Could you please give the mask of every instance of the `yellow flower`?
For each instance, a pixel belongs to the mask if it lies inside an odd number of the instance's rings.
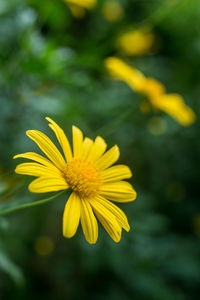
[[[155,38],[148,28],[140,28],[142,29],[128,31],[120,36],[117,41],[117,46],[121,53],[132,56],[143,55],[147,54],[151,51]]]
[[[70,9],[72,14],[75,18],[80,19],[84,17],[86,13],[85,9],[91,10],[96,4],[96,0],[64,0],[64,2],[66,2],[68,4],[69,8]]]
[[[88,9],[92,9],[96,4],[97,1],[95,0],[63,0],[68,4],[77,5],[77,6]]]
[[[122,80],[128,84],[133,90],[146,96],[149,100],[153,107],[162,111],[163,111],[172,117],[183,126],[187,126],[192,124],[196,118],[195,113],[184,103],[184,99],[178,94],[166,94],[165,86],[154,78],[146,78],[143,73],[136,69],[130,66],[125,63],[120,59],[115,57],[107,57],[104,62],[106,68],[111,76],[118,79]]]
[[[71,189],[72,193],[65,206],[63,217],[63,235],[68,238],[74,237],[80,221],[86,239],[89,243],[94,244],[98,236],[98,227],[96,217],[97,217],[108,233],[115,242],[119,242],[121,238],[121,232],[123,227],[127,232],[130,229],[127,218],[121,209],[120,209],[110,201],[121,202],[129,202],[136,199],[136,193],[130,183],[123,180],[132,177],[130,169],[124,165],[119,165],[111,166],[119,159],[119,150],[116,145],[106,151],[107,146],[104,140],[99,136],[93,141],[89,138],[83,136],[81,130],[74,126],[72,127],[73,143],[73,151],[63,130],[50,118],[46,118],[49,122],[49,127],[53,130],[64,153],[64,157],[57,148],[47,136],[41,132],[36,130],[27,130],[26,135],[33,140],[45,154],[47,158],[33,152],[29,152],[14,156],[14,158],[25,158],[35,161],[19,164],[14,171],[19,174],[29,175],[38,177],[29,184],[29,191],[35,193],[43,193],[55,191]]]
[[[120,3],[117,1],[109,1],[105,2],[102,8],[102,13],[105,19],[111,22],[115,22],[121,20],[124,14],[124,10]]]

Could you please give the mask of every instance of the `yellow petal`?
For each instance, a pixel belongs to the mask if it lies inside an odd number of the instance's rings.
[[[66,160],[69,161],[72,159],[72,152],[71,147],[67,138],[63,130],[52,120],[48,117],[46,117],[46,121],[47,120],[52,124],[49,124],[49,126],[54,132],[55,133],[58,140],[63,150]]]
[[[118,146],[115,145],[102,156],[95,162],[99,169],[102,170],[103,170],[109,167],[113,164],[118,160],[120,154]]]
[[[42,164],[48,167],[54,167],[54,166],[49,160],[42,156],[36,153],[32,152],[28,152],[20,154],[14,156],[13,159],[20,158],[26,158],[32,160],[33,160]]]
[[[120,182],[107,183],[102,185],[101,189],[100,194],[101,195],[110,200],[118,202],[129,202],[135,200],[137,195],[135,190],[133,189],[132,185],[127,182],[123,181],[118,181]]]
[[[195,114],[190,107],[187,106],[184,102],[184,101],[183,97],[177,94],[165,94],[160,97],[155,99],[154,100],[153,105],[163,111],[170,115],[172,117],[178,122],[182,125],[185,126],[191,125],[195,120],[196,118]]]
[[[98,237],[98,226],[97,221],[95,217],[91,207],[88,201],[86,200],[82,200],[81,203],[82,204],[81,209],[81,223],[82,227],[85,237],[88,242],[88,243],[92,244],[96,243],[96,241]]]
[[[74,236],[77,230],[79,224],[80,218],[81,205],[80,198],[78,197],[76,193],[72,193],[66,203],[63,216],[63,235],[68,238],[70,238]]]
[[[73,156],[76,157],[81,157],[83,149],[83,135],[80,129],[79,130],[76,126],[72,126],[73,142]]]
[[[143,84],[145,77],[140,71],[132,67],[127,64],[122,60],[116,57],[107,57],[104,62],[107,69],[110,75],[115,78],[122,80],[128,84],[132,89],[139,92],[143,86]]]
[[[98,136],[95,140],[95,142],[94,142],[88,155],[88,160],[91,162],[93,162],[102,156],[102,155],[105,151],[107,147],[106,143],[105,142],[102,138]]]
[[[65,167],[66,163],[63,158],[60,152],[47,136],[41,132],[36,130],[28,130],[26,133],[28,137],[32,139],[46,155],[53,163],[53,164],[61,170]]]
[[[118,181],[132,177],[132,175],[131,171],[129,167],[125,165],[117,165],[112,167],[111,167],[105,170],[101,173],[103,178],[104,182],[109,182]]]
[[[111,214],[115,217],[121,227],[122,226],[127,232],[130,230],[130,226],[129,226],[127,218],[123,211],[115,205],[109,201],[104,198],[104,197],[99,196],[95,198],[94,203],[94,208],[97,202],[100,207],[101,205],[101,209],[105,211],[106,209],[110,215]],[[107,220],[106,216],[102,215],[106,218]],[[101,213],[100,210],[99,213]],[[92,202],[91,203],[92,205]]]
[[[69,187],[64,179],[60,176],[61,177],[57,176],[52,177],[44,176],[46,177],[42,176],[44,177],[40,177],[32,181],[29,185],[29,191],[33,193],[43,193],[55,191],[65,190],[69,188]]]
[[[121,236],[122,228],[118,225],[120,224],[116,225],[118,226],[114,225],[107,220],[100,214],[97,212],[95,212],[97,217],[101,223],[102,225],[108,233],[113,240],[117,243],[121,240]]]
[[[113,224],[113,226],[118,226],[118,223],[115,217],[112,212],[110,212],[99,200],[98,202],[98,198],[94,198],[96,199],[91,199],[89,200],[96,214],[96,212],[97,212],[101,214],[106,220]]]
[[[43,176],[55,176],[56,174],[61,175],[59,170],[54,166],[48,167],[41,165],[37,163],[24,163],[20,164],[16,167],[15,172],[19,174],[34,176],[38,177]]]
[[[148,97],[149,97],[150,102],[158,96],[160,96],[164,94],[165,92],[165,86],[161,83],[155,79],[150,77],[146,78],[145,78],[142,86],[140,91]]]
[[[88,154],[89,153],[91,148],[92,148],[93,142],[91,139],[86,137],[83,142],[83,147],[82,158],[87,158]]]

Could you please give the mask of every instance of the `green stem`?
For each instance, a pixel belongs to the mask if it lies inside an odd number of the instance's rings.
[[[51,201],[55,199],[64,193],[64,191],[61,192],[57,194],[52,196],[45,199],[40,200],[24,204],[23,204],[13,207],[0,211],[0,216],[2,216],[16,211],[31,207],[37,206]]]
[[[105,137],[111,134],[126,120],[134,113],[135,109],[135,108],[130,109],[129,107],[125,112],[113,120],[109,123],[100,128],[97,132],[97,135],[101,135]]]

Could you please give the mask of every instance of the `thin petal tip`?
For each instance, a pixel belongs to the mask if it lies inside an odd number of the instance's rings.
[[[51,118],[47,117],[44,118],[49,122],[52,123],[54,122]]]
[[[27,136],[30,137],[31,133],[35,132],[33,131],[35,130],[27,130],[26,133]]]

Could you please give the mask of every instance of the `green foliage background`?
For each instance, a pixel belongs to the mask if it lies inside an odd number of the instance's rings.
[[[94,247],[86,243],[80,228],[74,239],[68,240],[62,237],[62,215],[64,206],[68,196],[66,195],[49,204],[0,217],[0,299],[110,299],[135,299],[176,300],[197,299],[200,291],[200,230],[199,185],[200,141],[199,137],[200,53],[200,2],[196,0],[120,0],[126,14],[122,20],[112,23],[105,20],[102,14],[102,6],[105,1],[99,1],[95,9],[86,13],[85,18],[78,20],[73,17],[66,4],[60,0],[0,0],[0,7],[0,206],[0,210],[6,207],[41,199],[43,195],[33,195],[27,191],[28,178],[13,173],[17,161],[11,160],[14,154],[30,151],[38,151],[37,147],[24,135],[27,129],[39,129],[54,139],[43,117],[49,116],[64,128],[65,132],[70,136],[72,123],[79,126],[87,136],[94,138],[97,134],[101,134],[111,146],[118,143],[121,151],[120,163],[128,164],[133,171],[132,182],[138,193],[138,199],[134,202],[120,205],[127,215],[131,226],[130,233],[123,232],[122,241],[116,245],[101,228],[98,241]],[[109,78],[103,66],[104,58],[111,55],[119,56],[115,46],[116,37],[126,28],[132,26],[138,27],[143,25],[151,27],[160,43],[155,54],[135,58],[121,57],[149,76],[154,77],[164,83],[169,93],[179,93],[184,96],[186,102],[196,113],[197,119],[194,125],[185,128],[163,113],[152,111],[145,115],[138,109],[143,97],[136,94],[124,83]],[[54,250],[49,256],[40,256],[35,249],[35,242],[39,236],[48,236],[54,244]],[[153,135],[149,125],[155,116],[161,117],[168,127],[162,135]]]

